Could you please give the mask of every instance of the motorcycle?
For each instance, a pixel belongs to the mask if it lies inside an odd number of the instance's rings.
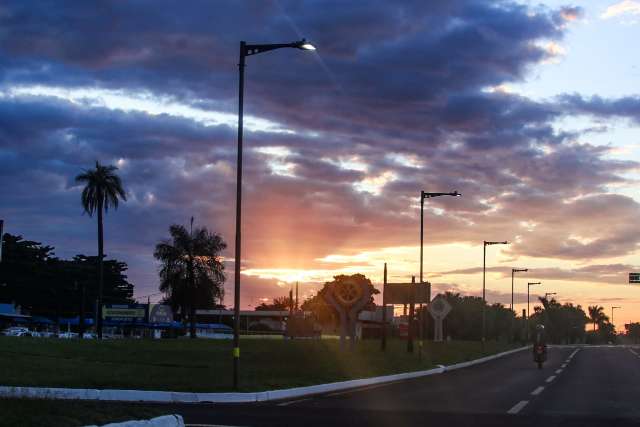
[[[544,345],[540,344],[538,344],[534,346],[534,360],[537,364],[539,369],[542,369],[543,364],[546,360],[546,353]]]

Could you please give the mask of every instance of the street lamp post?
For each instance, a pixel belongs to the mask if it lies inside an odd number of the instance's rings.
[[[509,340],[511,341],[513,339],[514,331],[514,322],[516,315],[515,311],[514,310],[514,277],[515,273],[520,272],[528,272],[528,269],[524,268],[525,269],[512,268],[511,299],[511,303],[510,308],[513,313],[513,317],[511,319],[510,332],[510,336]]]
[[[423,252],[424,230],[424,200],[430,198],[442,196],[449,196],[458,197],[462,195],[458,191],[448,192],[429,192],[421,191],[420,200],[420,276],[420,284],[422,287],[423,279]],[[419,323],[420,337],[420,344],[423,346],[425,322],[424,310],[422,308],[422,303],[421,306]],[[421,351],[422,347],[420,347]]]
[[[611,309],[611,324],[614,325],[614,329],[615,328],[614,321],[614,309],[620,309],[623,307],[619,306],[612,306]]]
[[[241,208],[242,174],[243,136],[243,104],[245,57],[273,50],[283,48],[295,48],[305,50],[315,50],[315,47],[304,39],[296,42],[280,44],[248,44],[244,41],[240,41],[239,64],[239,96],[238,119],[237,152],[237,178],[236,201],[235,251],[234,270],[234,329],[233,352],[233,382],[234,388],[238,389],[238,377],[240,352],[239,343],[240,313],[240,278],[241,256]]]
[[[486,316],[485,312],[486,298],[485,292],[486,286],[485,287],[486,279],[485,280],[486,272],[486,247],[490,245],[505,245],[509,243],[506,241],[483,241],[483,288],[482,295],[483,299],[482,310],[482,341],[481,339],[483,350],[486,337]]]
[[[540,282],[528,282],[527,287],[527,329],[526,334],[528,338],[529,334],[529,327],[530,321],[529,323],[530,315],[530,287],[534,285],[539,285],[542,283]]]
[[[514,277],[515,273],[520,272],[528,272],[528,269],[524,268],[525,269],[512,268],[512,275],[511,304],[510,308],[513,312],[514,302]]]

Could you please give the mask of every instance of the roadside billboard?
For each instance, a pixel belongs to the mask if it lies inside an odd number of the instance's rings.
[[[151,304],[149,310],[149,323],[171,323],[174,319],[172,310],[169,305],[155,304]]]
[[[102,311],[103,319],[108,322],[127,324],[136,323],[144,323],[146,319],[146,305],[142,304],[108,304],[103,306]]]

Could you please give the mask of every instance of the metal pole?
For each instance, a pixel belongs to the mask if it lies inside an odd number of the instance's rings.
[[[424,229],[424,197],[425,195],[423,190],[421,190],[420,199],[421,210],[420,211],[420,287],[423,283],[423,251]],[[424,309],[422,303],[420,303],[419,328],[419,354],[422,358],[422,350],[424,338],[424,327],[423,323],[424,319],[423,314]]]
[[[3,238],[3,232],[4,220],[1,220],[0,218],[0,262],[2,262]]]
[[[486,325],[485,320],[485,307],[486,303],[485,288],[486,263],[486,242],[483,242],[483,287],[482,296],[483,300],[482,307],[482,336],[481,340],[482,344],[482,348],[484,351],[485,333],[485,329]]]
[[[424,212],[424,191],[421,191],[420,200],[421,209],[420,214],[420,283],[423,283],[423,242],[424,226],[423,221],[424,215],[423,210]]]
[[[414,320],[415,310],[414,312],[415,306],[415,276],[412,276],[412,282],[410,294],[409,314],[408,333],[407,351],[410,353],[413,353],[414,347],[413,338],[414,340]]]
[[[511,304],[510,308],[512,312],[513,311],[514,299],[514,275],[515,271],[516,270],[512,269],[512,285],[511,300]]]
[[[386,318],[386,309],[385,290],[387,282],[387,263],[384,263],[383,283],[382,300],[382,320],[381,343],[381,350],[385,352],[386,346],[386,335],[387,331]]]
[[[243,104],[244,78],[246,43],[242,41],[240,42],[239,65],[239,93],[238,116],[237,155],[237,177],[236,200],[235,254],[234,271],[234,327],[233,350],[233,385],[234,389],[238,389],[239,383],[239,360],[240,356],[239,339],[240,317],[240,280],[241,258],[241,228],[242,176],[243,138]]]

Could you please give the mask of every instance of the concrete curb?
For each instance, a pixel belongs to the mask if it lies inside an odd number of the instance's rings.
[[[358,388],[373,385],[395,382],[439,374],[480,364],[527,349],[529,345],[515,349],[473,360],[446,366],[440,365],[431,369],[369,378],[344,381],[286,389],[243,393],[219,393],[185,392],[134,390],[49,388],[43,387],[24,387],[0,386],[0,397],[58,399],[143,402],[166,403],[246,403],[271,401],[288,399]]]
[[[147,420],[139,420],[129,421],[117,423],[112,423],[101,426],[102,427],[185,427],[185,425],[182,416],[178,415],[166,415]],[[99,427],[95,425],[85,426],[86,427]]]

